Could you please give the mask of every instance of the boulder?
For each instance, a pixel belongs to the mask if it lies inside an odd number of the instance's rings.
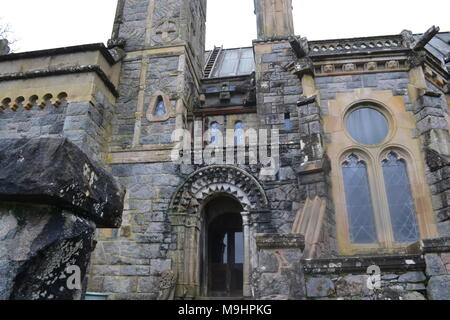
[[[116,228],[120,226],[125,191],[103,168],[93,162],[77,147],[65,138],[58,137],[32,139],[0,140],[0,300],[72,300],[81,299],[87,270],[92,251],[96,248],[95,235],[96,227]]]

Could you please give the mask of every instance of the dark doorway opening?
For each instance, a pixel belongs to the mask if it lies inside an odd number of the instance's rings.
[[[244,250],[244,242],[243,223],[241,214],[242,206],[234,199],[227,197],[221,197],[211,201],[206,207],[205,232],[206,239],[204,239],[205,247],[205,253],[203,259],[203,269],[205,282],[208,296],[213,297],[243,297],[243,291]]]

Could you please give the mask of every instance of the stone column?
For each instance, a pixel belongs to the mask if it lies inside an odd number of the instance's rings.
[[[251,269],[252,271],[251,258],[252,254],[251,247],[251,233],[250,212],[242,212],[243,225],[244,243],[244,262],[243,279],[244,277],[243,293],[245,297],[252,297],[251,288]]]
[[[94,163],[77,147],[66,139],[58,137],[31,139],[10,139],[0,140],[0,299],[25,300],[70,300],[82,298],[82,288],[91,254],[95,247],[95,235],[96,227],[118,228],[121,224],[121,218],[123,207],[124,190],[106,171]]]
[[[255,237],[257,245],[258,266],[254,267],[253,282],[253,286],[255,290],[255,298],[260,299],[274,299],[278,300],[301,299],[305,299],[305,281],[303,272],[300,263],[305,244],[303,235],[289,234],[256,234]]]

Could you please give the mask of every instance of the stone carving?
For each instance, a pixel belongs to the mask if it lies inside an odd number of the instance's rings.
[[[296,76],[301,77],[306,74],[313,74],[314,72],[314,65],[311,59],[307,57],[306,58],[300,59],[298,61],[287,66],[287,69],[291,71],[292,73],[298,75]]]
[[[158,24],[155,28],[155,34],[153,37],[153,41],[157,44],[171,43],[173,41],[178,37],[178,27],[175,21],[167,20]]]
[[[294,53],[298,59],[301,59],[306,57],[309,53],[309,47],[308,40],[305,38],[289,37],[289,42]]]
[[[257,100],[256,99],[256,76],[255,72],[253,72],[249,80],[248,80],[244,83],[240,85],[236,86],[236,92],[245,94],[243,98],[242,99],[242,104],[246,107],[252,106],[256,105]]]
[[[419,52],[412,51],[408,57],[408,65],[412,68],[422,66],[426,61],[426,52],[424,51],[417,51]]]
[[[322,72],[325,73],[333,73],[335,70],[335,66],[331,64],[327,64],[329,65],[324,65],[322,68]]]
[[[386,63],[386,68],[389,69],[398,69],[400,66],[399,61],[395,60],[391,60]]]
[[[177,190],[171,202],[170,208],[172,212],[185,213],[194,213],[205,199],[217,193],[226,193],[231,195],[241,202],[244,207],[244,210],[249,211],[253,209],[263,208],[267,206],[268,201],[263,189],[256,179],[248,173],[243,170],[233,166],[212,166],[200,170],[191,175]]]
[[[370,71],[374,71],[378,69],[378,64],[375,62],[368,62],[365,66],[365,70]]]
[[[54,97],[51,93],[44,94],[41,99],[36,94],[31,96],[27,99],[21,95],[13,100],[9,97],[3,98],[0,103],[0,111],[10,108],[14,113],[22,109],[30,110],[38,107],[42,110],[48,107],[52,107],[58,108],[67,106],[68,102],[67,99],[68,95],[66,92],[62,92]]]
[[[360,39],[351,40],[347,39],[343,40],[317,41],[310,41],[309,46],[311,49],[310,56],[319,56],[334,55],[344,53],[353,53],[365,52],[370,53],[376,51],[383,51],[404,47],[404,40],[402,35],[394,35],[396,36],[377,37],[379,38],[364,41]]]
[[[173,300],[174,298],[176,282],[176,278],[175,274],[173,270],[167,270],[163,272],[162,271],[160,282],[160,289],[159,294],[157,300]]]
[[[412,48],[414,51],[418,51],[423,50],[428,43],[434,38],[434,36],[438,34],[440,30],[440,28],[435,26],[432,26],[431,28],[426,31],[420,39],[416,42]]]
[[[403,30],[401,33],[402,41],[402,45],[406,48],[411,48],[415,41],[412,31],[408,30]]]
[[[348,63],[350,64],[344,64],[342,68],[344,72],[351,72],[356,70],[356,65],[352,63]]]

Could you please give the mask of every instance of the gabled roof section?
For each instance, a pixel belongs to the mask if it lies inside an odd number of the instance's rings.
[[[248,47],[229,49],[224,49],[220,47],[215,47],[215,49],[205,53],[205,62],[204,78],[219,78],[249,75],[255,71],[255,63],[253,49],[252,47]]]
[[[450,68],[450,62],[448,63],[445,62],[445,58],[450,54],[450,32],[444,32],[442,33],[438,33],[429,43],[426,47],[426,49],[438,59],[439,59],[444,66],[445,64],[447,68]]]

